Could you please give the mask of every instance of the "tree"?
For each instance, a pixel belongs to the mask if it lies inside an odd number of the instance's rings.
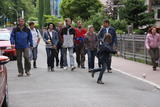
[[[39,15],[38,19],[39,23],[39,27],[42,28],[43,22],[44,18],[43,20],[44,10],[44,0],[39,0]]]
[[[133,22],[133,27],[136,28],[144,26],[148,26],[155,23],[155,20],[153,14],[155,13],[149,13],[145,12],[147,11],[147,6],[145,5],[145,1],[143,0],[124,0],[123,5],[124,3],[124,7],[121,7],[120,12],[120,19],[123,19],[127,21],[129,23],[127,24],[132,24]]]
[[[61,5],[60,4],[61,9],[60,11],[61,15],[65,18],[66,17],[71,17],[69,18],[74,19],[79,16],[80,17],[85,20],[86,20],[91,16],[98,12],[99,10],[102,6],[102,5],[99,0],[62,0]]]

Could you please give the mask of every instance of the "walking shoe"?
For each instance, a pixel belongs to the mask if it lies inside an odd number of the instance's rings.
[[[77,67],[72,66],[71,68],[71,72],[72,71]]]
[[[93,69],[89,69],[88,72],[91,73]]]
[[[54,68],[51,68],[51,72],[54,72]]]
[[[97,83],[100,84],[104,84],[102,81],[98,80]]]
[[[83,66],[80,68],[85,69],[85,67]]]
[[[23,73],[19,73],[18,76],[19,77],[23,77]]]
[[[65,70],[67,70],[67,67],[62,68]]]
[[[48,67],[48,72],[50,72],[51,71],[51,67]]]
[[[29,76],[32,74],[28,71],[27,73],[26,71],[26,75]]]
[[[108,70],[108,73],[112,73],[112,71],[110,70]]]
[[[36,63],[36,61],[33,62],[33,67],[36,68],[37,68]]]
[[[156,67],[155,68],[154,66],[153,71],[156,71]]]
[[[95,72],[91,71],[92,72],[91,76],[92,76],[93,79],[94,77]]]

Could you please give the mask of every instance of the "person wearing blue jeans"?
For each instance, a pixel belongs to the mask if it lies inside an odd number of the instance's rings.
[[[61,32],[62,45],[63,55],[63,61],[64,69],[67,69],[68,66],[67,61],[67,50],[69,51],[70,65],[72,72],[75,68],[74,61],[73,50],[74,52],[74,46],[75,34],[75,30],[71,25],[72,22],[71,19],[67,18],[65,21],[66,23],[66,27],[63,28]]]
[[[97,35],[94,31],[94,29],[93,25],[89,25],[88,28],[88,32],[87,32],[84,40],[85,44],[85,49],[87,50],[88,60],[88,67],[89,71],[92,69],[94,69],[95,57],[97,53],[98,40]]]
[[[97,50],[89,50],[88,48],[87,52],[88,58],[88,68],[89,70],[94,69],[95,57],[97,53]]]

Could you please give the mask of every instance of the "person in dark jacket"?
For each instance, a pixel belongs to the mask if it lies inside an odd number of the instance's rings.
[[[65,25],[61,22],[59,22],[58,25],[57,32],[58,30],[59,40],[57,48],[59,54],[59,50],[60,52],[60,68],[63,68],[63,52],[62,45],[63,41],[60,40],[62,40],[61,37],[61,33],[64,26]]]
[[[27,76],[31,75],[30,71],[31,67],[31,65],[29,57],[29,48],[33,48],[32,34],[31,33],[30,29],[25,26],[25,20],[21,18],[19,19],[19,23],[17,27],[12,30],[10,41],[12,45],[15,45],[17,57],[17,61],[18,71],[19,72],[18,77],[19,77],[23,76],[24,72],[22,60],[22,54],[24,57],[24,61],[25,65],[24,63],[25,72]]]
[[[109,65],[110,67],[110,62],[108,61],[110,61],[109,57],[110,59],[110,54],[115,54],[118,52],[114,50],[113,49],[110,45],[110,44],[112,41],[112,36],[110,34],[106,34],[105,36],[104,34],[104,38],[103,42],[99,48],[98,54],[97,52],[101,65],[102,63],[102,67],[100,68],[94,69],[89,71],[92,72],[92,77],[94,77],[95,72],[100,72],[99,75],[97,82],[99,84],[105,84],[102,82],[102,78],[105,71],[108,67]]]
[[[57,49],[57,45],[59,40],[58,33],[55,29],[55,25],[53,23],[49,23],[48,26],[47,30],[44,34],[44,40],[46,44],[46,48],[47,58],[48,71],[54,71],[54,58],[56,58],[58,54]]]
[[[75,32],[75,29],[71,26],[72,22],[73,21],[69,18],[66,18],[65,23],[66,21],[66,26],[62,29],[61,36],[62,45],[63,51],[63,65],[65,70],[66,70],[68,66],[67,61],[68,63],[67,58],[67,50],[69,51],[70,65],[72,71],[76,68],[75,66],[73,53],[74,49]]]
[[[105,19],[103,22],[103,28],[101,28],[101,30],[99,32],[98,36],[100,43],[99,44],[100,46],[103,42],[104,36],[106,33],[111,35],[112,37],[112,42],[108,44],[112,47],[110,48],[117,49],[117,37],[116,32],[114,28],[110,26],[110,24],[109,20]],[[112,73],[111,68],[111,62],[112,56],[110,53],[109,58],[109,60],[108,73]]]

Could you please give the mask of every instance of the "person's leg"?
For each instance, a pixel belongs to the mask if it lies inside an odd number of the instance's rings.
[[[61,54],[60,59],[60,67],[63,68],[63,49],[61,47],[60,52],[60,56]]]
[[[112,58],[112,54],[109,54],[108,61],[108,66],[107,67],[108,73],[112,73],[111,69],[112,70],[111,68]]]
[[[74,59],[73,52],[73,48],[72,47],[67,49],[69,49],[69,51],[70,63],[70,67],[74,67]]]
[[[155,51],[155,56],[156,64],[156,68],[158,66],[159,54],[159,48],[156,48]]]
[[[90,71],[91,68],[91,62],[92,64],[91,56],[91,50],[87,50],[88,60],[88,68]]]
[[[63,66],[66,67],[68,66],[67,61],[67,48],[63,48]]]
[[[36,68],[37,68],[37,64],[36,63],[38,51],[37,47],[35,47],[35,49],[34,47],[32,51],[33,55],[33,67]]]
[[[57,68],[59,65],[59,49],[56,49],[55,52],[56,64]]]
[[[22,74],[22,75],[18,75],[21,76],[23,75],[23,68],[22,59],[22,54],[23,50],[21,49],[16,49],[17,61],[17,65],[19,74]]]
[[[103,75],[107,67],[107,64],[106,63],[102,63],[102,69],[101,69],[97,82],[98,83],[102,84],[100,83],[104,84],[103,83],[102,81],[101,83]]]
[[[85,55],[84,44],[81,48],[80,55],[81,63],[81,67],[84,68],[85,68]]]
[[[29,48],[25,48],[24,51],[24,59],[25,65],[24,63],[25,67],[25,72],[28,76],[29,75],[31,74],[29,73],[31,68],[31,64],[29,58]]]
[[[76,60],[78,67],[80,67],[80,63],[81,65],[80,60],[80,46],[78,44],[75,48],[76,54]]]
[[[46,48],[47,60],[47,64],[49,69],[51,66],[49,61],[50,53],[50,49],[48,48]]]
[[[151,48],[149,51],[149,55],[150,54],[153,66],[153,70],[156,70],[156,62],[155,53],[155,49]]]
[[[92,66],[94,70],[95,64],[95,59],[97,52],[95,49],[92,54]]]
[[[54,71],[54,58],[56,58],[56,54],[57,54],[55,49],[51,49],[51,54],[50,61],[51,67],[51,71]]]

